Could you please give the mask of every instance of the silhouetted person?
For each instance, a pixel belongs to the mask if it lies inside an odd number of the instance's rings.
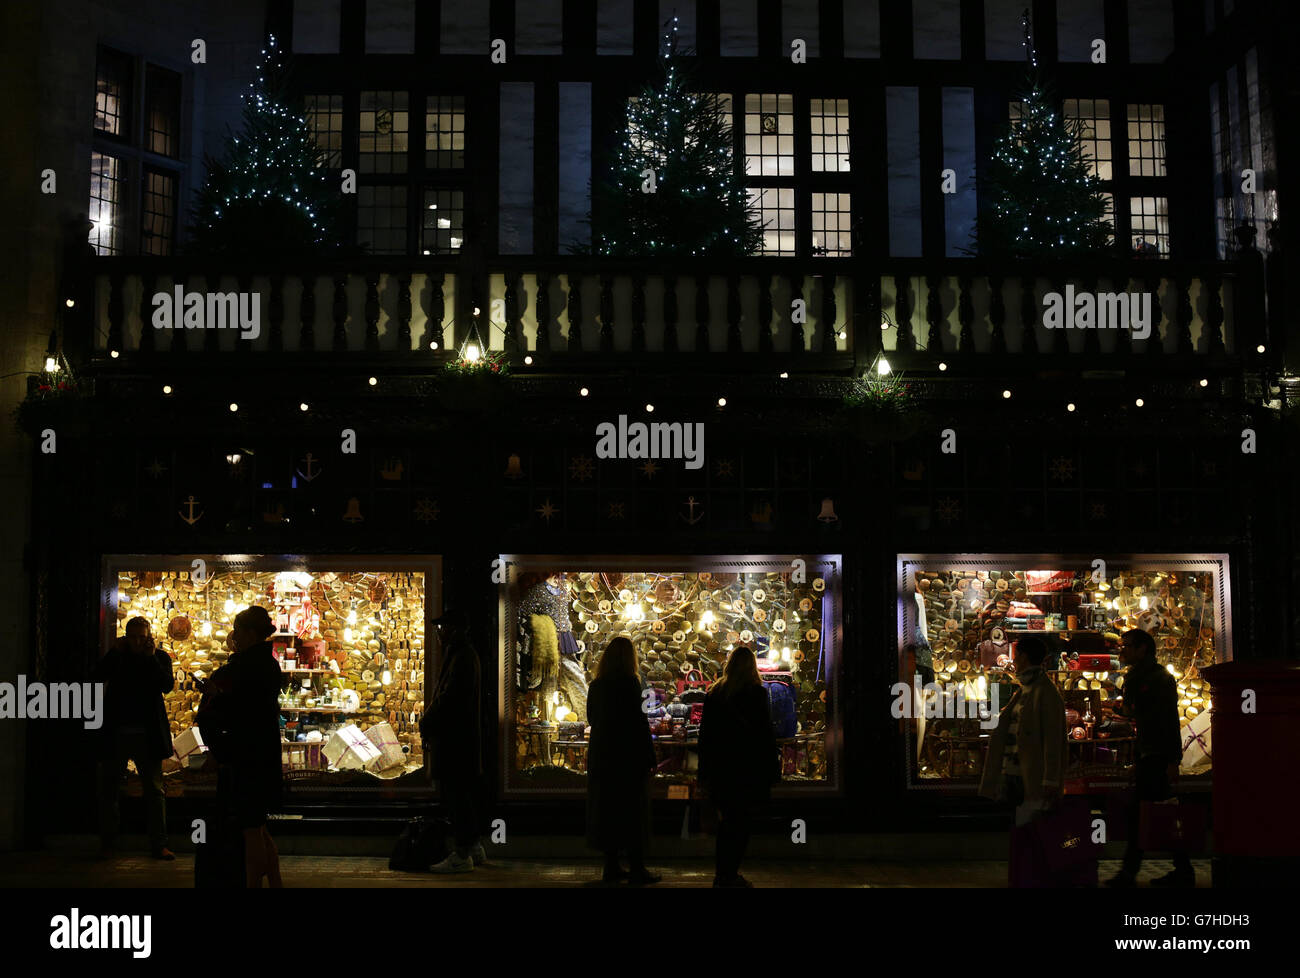
[[[587,764],[588,776],[587,845],[606,854],[602,882],[613,885],[620,879],[628,879],[633,886],[655,884],[662,878],[646,869],[644,858],[650,835],[649,777],[657,762],[642,699],[635,650],[630,640],[622,636],[612,639],[597,663],[596,676],[588,689],[587,710],[591,733]],[[618,864],[620,850],[627,853],[630,871],[624,872]]]
[[[1017,688],[999,717],[997,726],[991,735],[979,793],[993,800],[1007,801],[1016,806],[1013,833],[1012,857],[1009,863],[1009,886],[1017,887],[1048,885],[1044,867],[1026,856],[1033,850],[1024,833],[1016,834],[1035,818],[1059,803],[1062,790],[1062,769],[1066,744],[1065,706],[1061,694],[1043,667],[1049,653],[1045,642],[1037,636],[1026,636],[1017,640],[1013,654]]]
[[[92,681],[104,683],[105,719],[97,734],[99,758],[98,774],[101,857],[113,858],[119,824],[119,785],[128,760],[133,761],[141,781],[152,858],[172,861],[174,855],[167,847],[165,798],[161,762],[174,753],[163,696],[175,687],[171,657],[155,647],[148,620],[136,616],[127,623],[124,637],[117,639],[95,667]]]
[[[705,698],[699,738],[700,776],[718,813],[714,887],[753,887],[738,871],[750,840],[754,810],[769,801],[771,786],[781,778],[781,764],[770,717],[768,693],[763,685],[752,650],[742,644],[730,653],[721,678],[712,686]]]
[[[445,859],[430,868],[434,873],[465,873],[486,862],[486,853],[481,841],[481,831],[484,814],[481,744],[480,681],[481,670],[478,655],[469,637],[469,619],[463,611],[453,608],[433,623],[439,639],[440,663],[437,679],[420,726],[421,733],[431,757],[433,777],[438,780],[441,797],[450,810],[455,846]]]
[[[1175,679],[1157,660],[1154,639],[1145,630],[1133,629],[1122,634],[1120,657],[1128,669],[1125,677],[1122,702],[1114,710],[1119,715],[1131,719],[1136,727],[1136,756],[1133,796],[1128,814],[1128,840],[1120,873],[1106,882],[1109,887],[1134,887],[1143,857],[1140,841],[1140,816],[1142,803],[1164,801],[1173,796],[1182,757],[1177,685]],[[1174,852],[1174,871],[1152,880],[1152,886],[1173,887],[1195,887],[1195,874],[1186,852]]]
[[[251,606],[235,617],[229,643],[234,652],[225,665],[214,673],[205,686],[199,718],[201,732],[220,765],[218,789],[222,811],[243,832],[246,886],[258,888],[264,876],[271,887],[281,887],[278,852],[267,828],[267,814],[280,809],[282,796],[282,768],[278,697],[286,678],[274,657],[269,639],[276,629],[265,607]]]

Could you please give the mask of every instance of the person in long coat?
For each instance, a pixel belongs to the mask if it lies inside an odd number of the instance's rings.
[[[96,665],[92,681],[104,684],[105,720],[97,735],[99,806],[102,857],[113,857],[119,823],[118,789],[127,760],[133,760],[141,780],[147,816],[151,855],[157,859],[175,859],[167,845],[165,799],[161,762],[174,753],[163,697],[175,687],[171,657],[155,646],[148,620],[136,616],[127,623],[124,637],[116,641]]]
[[[250,606],[235,617],[228,644],[235,652],[207,681],[197,720],[201,731],[220,765],[218,787],[223,819],[230,818],[243,835],[245,860],[245,885],[256,889],[264,877],[272,888],[282,887],[277,851],[268,827],[268,814],[282,808],[282,773],[279,695],[288,680],[273,655],[270,637],[276,631],[268,611],[260,606]]]
[[[1035,635],[1018,639],[1014,652],[1015,677],[1019,687],[1000,714],[998,724],[992,734],[978,793],[992,800],[1008,801],[1016,806],[1009,866],[1011,887],[1045,886],[1045,867],[1038,865],[1024,828],[1039,815],[1055,806],[1061,799],[1066,736],[1065,708],[1062,696],[1043,668],[1048,652],[1045,642]]]
[[[700,777],[718,813],[714,887],[752,887],[739,871],[751,834],[754,811],[769,801],[771,787],[781,776],[780,759],[770,717],[768,694],[762,682],[753,651],[740,645],[730,653],[721,678],[711,687],[704,702],[699,739]]]
[[[453,849],[445,859],[430,868],[436,873],[465,873],[486,862],[486,852],[482,842],[482,825],[485,811],[481,740],[481,669],[478,654],[470,639],[468,615],[458,609],[451,609],[434,623],[440,642],[440,663],[437,677],[420,729],[430,756],[433,777],[438,781],[441,798],[449,808],[455,838]]]
[[[629,638],[617,637],[610,642],[597,664],[596,675],[588,690],[587,709],[591,732],[587,766],[588,778],[587,845],[606,854],[602,880],[610,885],[625,877],[634,885],[656,884],[661,876],[648,871],[643,858],[649,843],[650,825],[649,777],[657,762],[647,717],[643,707],[635,650]],[[618,861],[620,850],[627,851],[631,871],[623,872]]]

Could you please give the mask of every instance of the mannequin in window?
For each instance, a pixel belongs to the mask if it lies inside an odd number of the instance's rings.
[[[552,572],[525,589],[520,599],[518,627],[521,647],[521,670],[528,670],[527,688],[539,689],[543,711],[550,710],[556,690],[582,722],[586,719],[587,682],[583,657],[573,633],[569,615],[570,605],[569,591],[562,573]]]

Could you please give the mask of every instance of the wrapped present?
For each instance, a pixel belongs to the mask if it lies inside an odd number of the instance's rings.
[[[1212,757],[1211,744],[1211,710],[1206,710],[1193,717],[1182,730],[1182,758],[1180,766],[1182,773],[1201,773],[1210,767]]]
[[[405,755],[395,732],[386,720],[368,728],[365,732],[365,737],[380,751],[380,757],[366,769],[373,771],[381,771],[405,764]]]
[[[331,767],[337,770],[360,770],[373,769],[376,762],[382,757],[382,753],[355,724],[347,724],[335,732],[325,746],[324,753]]]
[[[208,750],[203,741],[199,728],[195,726],[183,731],[173,739],[173,747],[176,758],[185,766],[198,766],[194,763],[201,760],[201,755]]]

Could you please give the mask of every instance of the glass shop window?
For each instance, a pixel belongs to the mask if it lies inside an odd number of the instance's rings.
[[[503,624],[503,670],[515,680],[508,683],[507,788],[582,787],[589,742],[587,691],[604,650],[615,636],[629,637],[637,651],[639,676],[658,763],[655,778],[668,783],[690,782],[698,768],[698,733],[706,690],[719,677],[729,652],[740,644],[754,649],[774,707],[773,730],[781,749],[784,781],[825,786],[830,778],[826,732],[834,728],[833,699],[838,588],[809,563],[807,581],[793,581],[788,571],[727,572],[675,570],[597,571],[556,568],[510,569]]]
[[[900,559],[900,597],[905,627],[900,639],[900,686],[895,688],[896,715],[905,717],[912,784],[953,781],[975,783],[982,772],[989,735],[1015,688],[1015,648],[1025,636],[1039,636],[1050,650],[1045,665],[1066,705],[1066,778],[1123,779],[1134,762],[1135,731],[1122,706],[1126,670],[1119,658],[1121,635],[1131,629],[1144,629],[1154,637],[1158,662],[1176,679],[1179,696],[1179,723],[1184,733],[1184,773],[1207,772],[1210,760],[1196,738],[1207,732],[1212,692],[1199,670],[1231,656],[1226,644],[1228,558],[1146,559],[1139,565],[1125,567],[1108,561],[1104,577],[1097,579],[1090,560],[1065,558],[1033,568],[1007,559],[985,559],[973,562],[915,555]]]
[[[149,622],[156,646],[172,657],[176,686],[164,699],[176,754],[164,764],[165,776],[190,786],[215,782],[215,772],[195,723],[205,681],[230,659],[228,640],[235,615],[254,604],[266,608],[278,631],[268,640],[282,674],[279,708],[282,766],[287,781],[371,784],[405,778],[404,784],[424,783],[422,746],[417,724],[424,709],[426,572],[399,570],[344,570],[220,569],[212,562],[206,581],[195,580],[187,570],[165,569],[134,559],[110,573],[117,587],[108,614],[116,620],[110,638],[123,636],[128,621],[139,616]]]

